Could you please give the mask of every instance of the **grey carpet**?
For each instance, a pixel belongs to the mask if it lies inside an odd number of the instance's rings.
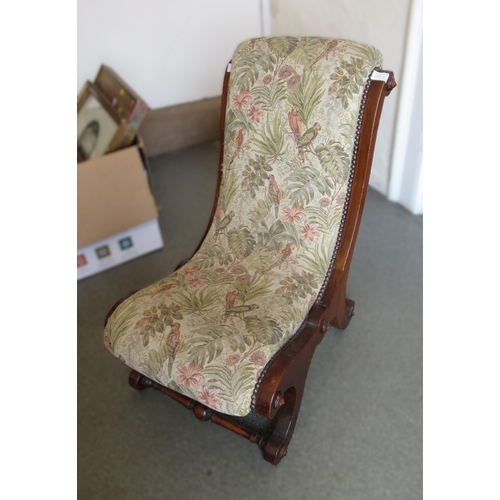
[[[355,316],[346,331],[330,330],[316,352],[309,373],[301,411],[288,455],[277,468],[263,461],[257,446],[213,424],[198,421],[190,412],[157,391],[136,392],[128,385],[129,369],[105,350],[102,343],[103,321],[110,307],[123,295],[143,287],[172,272],[177,264],[194,252],[208,224],[215,190],[218,156],[218,144],[206,143],[151,160],[153,189],[160,209],[160,223],[165,243],[165,248],[79,282],[78,287],[78,489],[79,500],[180,499],[364,499],[420,499],[422,495],[422,217],[414,216],[370,189],[349,277],[348,296],[356,301]]]

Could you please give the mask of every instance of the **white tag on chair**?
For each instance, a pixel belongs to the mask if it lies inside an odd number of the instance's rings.
[[[230,72],[231,70],[231,63],[228,63],[227,70],[227,72]]]
[[[388,74],[390,73],[381,72],[374,70],[371,75],[370,79],[373,81],[380,81],[387,82],[388,79],[390,75]]]

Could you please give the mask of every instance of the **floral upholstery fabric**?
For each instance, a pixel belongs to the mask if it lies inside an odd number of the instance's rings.
[[[221,412],[244,417],[251,409],[251,398],[260,373],[272,357],[299,328],[315,300],[325,278],[338,234],[347,192],[356,127],[364,87],[373,69],[382,65],[381,53],[369,46],[344,40],[306,37],[275,37],[250,40],[239,44],[232,60],[227,103],[222,185],[214,219],[201,248],[184,267],[127,299],[110,316],[105,329],[105,344],[110,351],[131,367],[157,382]]]

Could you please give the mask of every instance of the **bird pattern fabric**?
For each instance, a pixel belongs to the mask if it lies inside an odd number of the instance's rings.
[[[108,319],[103,340],[109,350],[131,367],[161,384],[226,414],[244,416],[250,412],[252,395],[259,377],[268,362],[298,330],[317,296],[326,275],[338,234],[347,193],[357,123],[363,91],[372,71],[382,64],[381,54],[374,47],[349,41],[307,37],[273,37],[248,40],[238,46],[232,61],[227,100],[222,184],[213,222],[200,249],[182,268],[125,300]]]

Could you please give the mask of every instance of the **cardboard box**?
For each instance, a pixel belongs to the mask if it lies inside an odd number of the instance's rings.
[[[78,200],[77,205],[78,222],[77,261],[78,280],[92,275],[132,259],[163,247],[163,242],[158,222],[158,211],[150,188],[147,165],[143,156],[140,143],[92,160],[77,163]]]

